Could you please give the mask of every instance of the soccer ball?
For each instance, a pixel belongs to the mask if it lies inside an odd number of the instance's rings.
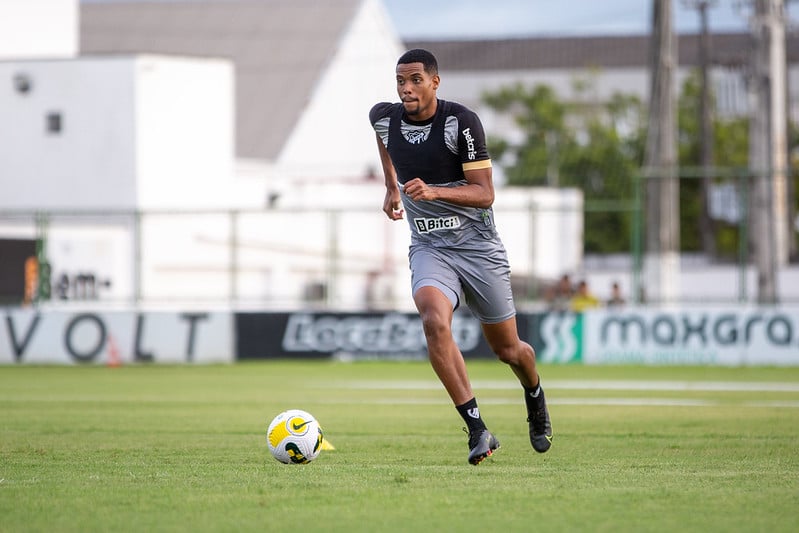
[[[280,413],[273,419],[268,428],[266,438],[270,453],[280,462],[288,464],[302,464],[309,463],[317,457],[322,449],[323,439],[323,432],[317,420],[310,413],[297,409],[292,409]]]

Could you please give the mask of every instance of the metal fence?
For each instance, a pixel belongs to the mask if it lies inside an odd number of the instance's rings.
[[[705,168],[682,167],[675,177],[655,171],[643,172],[635,181],[631,228],[632,290],[636,301],[647,302],[648,269],[664,257],[658,245],[669,238],[660,225],[665,218],[650,215],[647,210],[664,208],[657,195],[662,193],[661,180],[674,179],[679,190],[673,212],[678,213],[676,241],[679,247],[678,283],[684,284],[678,301],[710,303],[718,302],[761,303],[769,304],[799,300],[799,270],[796,266],[798,223],[795,206],[796,176],[784,170],[772,172],[754,172],[750,169],[725,167]]]
[[[406,222],[390,222],[379,210],[343,209],[288,209],[201,211],[0,211],[0,252],[5,266],[0,276],[5,279],[2,303],[13,304],[23,301],[51,305],[86,302],[114,305],[229,305],[287,309],[306,307],[338,309],[412,309],[407,254],[410,234]],[[580,268],[581,209],[564,211],[532,205],[503,210],[497,224],[504,225],[509,253],[514,256],[515,277],[522,279],[549,279],[562,270]],[[23,267],[31,255],[38,259],[38,279],[35,290],[30,290],[32,274]],[[556,242],[564,249],[550,253]]]
[[[307,307],[326,309],[413,309],[407,263],[408,225],[389,221],[376,209],[267,209],[263,210],[129,211],[0,210],[0,304],[13,305],[25,302],[53,305],[89,302],[113,305],[216,305],[288,309]],[[619,284],[629,303],[658,303],[647,299],[644,192],[646,179],[639,178],[634,198],[612,201],[590,201],[577,207],[546,205],[534,202],[512,207],[495,206],[497,223],[512,264],[514,292],[520,306],[547,307],[549,290],[563,273],[586,281],[600,300],[608,299],[613,282]],[[751,211],[748,196],[753,178],[742,174],[715,178],[708,201],[717,248],[711,257],[699,247],[679,255],[679,302],[757,303],[759,270],[750,246]],[[583,233],[589,231],[596,215],[619,217],[623,248],[607,254],[583,253]],[[788,262],[774,267],[780,302],[799,301],[799,270]],[[698,233],[698,217],[681,212],[682,236]],[[28,257],[38,257],[38,272],[32,272]],[[688,184],[695,176],[682,176]],[[32,275],[39,275],[33,287]]]

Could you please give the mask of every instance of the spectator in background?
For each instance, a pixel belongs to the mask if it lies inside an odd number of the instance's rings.
[[[611,288],[611,295],[607,302],[607,307],[619,307],[625,304],[625,300],[622,295],[620,287],[618,282],[613,281]]]
[[[571,310],[575,312],[582,312],[588,309],[600,307],[600,300],[589,291],[587,282],[585,280],[581,280],[577,286],[577,290],[571,300]]]
[[[574,291],[569,274],[563,274],[562,276],[555,286],[551,289],[547,295],[547,299],[551,310],[556,311],[565,311],[569,310],[571,300],[574,295]]]

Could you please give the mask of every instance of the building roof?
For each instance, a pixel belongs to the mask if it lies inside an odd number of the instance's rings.
[[[530,70],[553,69],[610,68],[647,68],[650,55],[650,40],[648,35],[626,36],[558,37],[541,37],[470,41],[460,40],[437,41],[431,40],[413,40],[406,43],[409,48],[424,48],[434,53],[442,70],[450,71]],[[719,33],[711,35],[711,61],[715,64],[738,66],[747,64],[752,44],[750,35],[746,33]],[[680,65],[698,66],[698,34],[679,35],[677,47]],[[786,48],[789,63],[799,62],[799,36],[790,35]]]
[[[80,54],[123,54],[149,53],[203,57],[227,58],[234,63],[236,75],[236,152],[239,157],[273,161],[277,158],[360,7],[364,0],[166,0],[150,2],[140,1],[80,3]],[[442,71],[482,71],[605,68],[648,69],[650,45],[647,36],[539,37],[490,40],[406,41],[407,48],[427,48],[437,55]],[[712,34],[712,63],[729,65],[747,65],[752,37],[744,33]],[[698,35],[681,35],[678,44],[680,65],[698,65]],[[799,62],[799,36],[789,36],[787,50],[789,64]]]
[[[332,59],[362,0],[211,0],[191,3],[185,1],[85,3],[80,4],[80,50],[82,55],[93,54],[152,53],[200,57],[226,58],[234,62],[236,75],[236,150],[238,157],[272,160],[276,158],[310,98],[315,85]]]

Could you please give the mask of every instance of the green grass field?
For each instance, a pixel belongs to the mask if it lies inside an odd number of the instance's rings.
[[[796,531],[799,526],[799,368],[613,367],[553,366],[541,368],[556,436],[551,451],[539,456],[529,446],[522,396],[508,368],[497,362],[468,363],[484,419],[503,444],[496,454],[476,467],[466,463],[467,449],[461,421],[426,362],[264,362],[226,366],[0,367],[0,532],[69,531],[439,531]],[[325,451],[310,465],[282,465],[268,455],[264,434],[272,417],[286,408],[303,408],[317,416],[336,451]]]

